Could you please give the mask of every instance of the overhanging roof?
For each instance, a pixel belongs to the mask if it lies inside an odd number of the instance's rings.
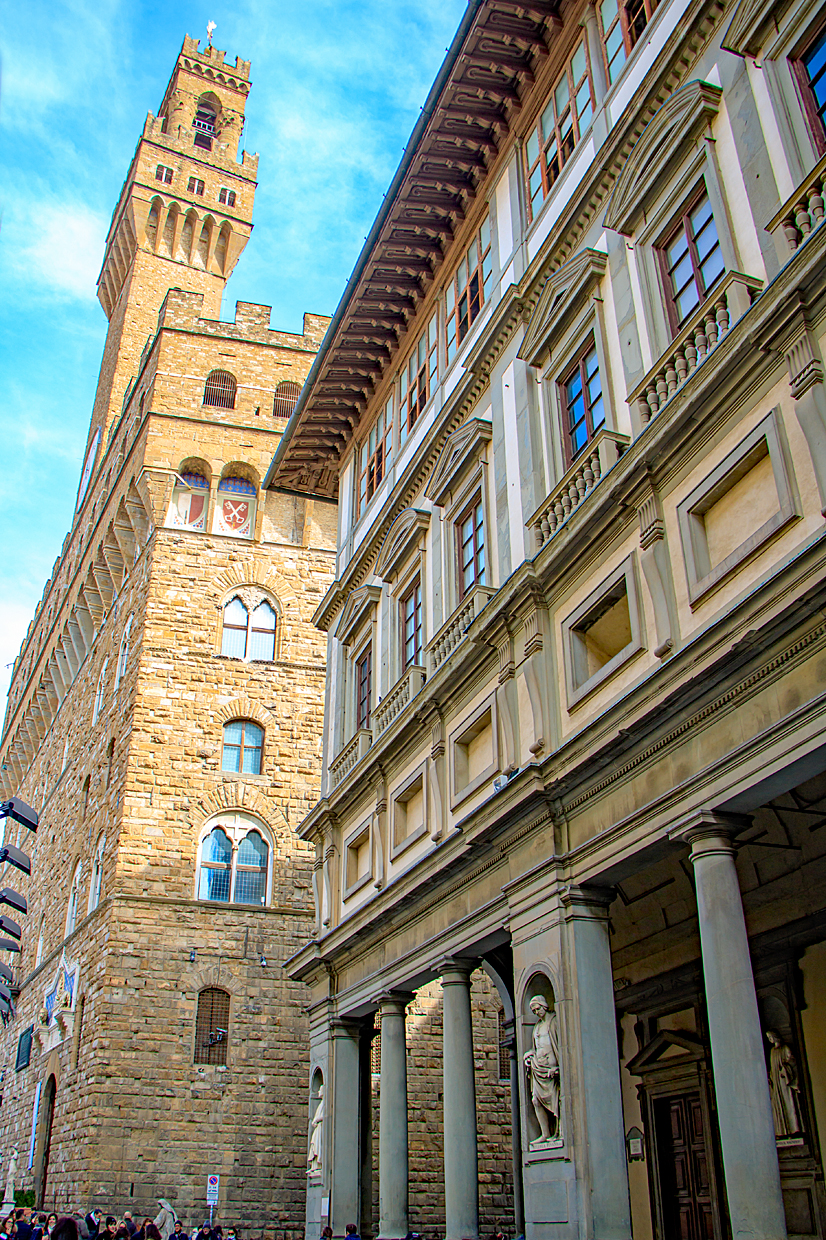
[[[423,108],[401,162],[357,262],[263,483],[329,499],[337,495],[339,462],[370,400],[397,354],[399,344],[440,268],[445,254],[482,181],[501,148],[535,76],[537,61],[548,54],[548,45],[560,23],[557,0],[470,0],[461,24]]]

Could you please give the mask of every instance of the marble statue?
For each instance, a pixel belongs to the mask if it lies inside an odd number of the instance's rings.
[[[15,1146],[11,1151],[5,1188],[5,1192],[2,1207],[4,1210],[14,1208],[15,1202],[14,1196],[15,1192],[15,1182],[19,1152]]]
[[[157,1199],[161,1210],[154,1220],[155,1226],[157,1226],[160,1232],[162,1237],[168,1237],[173,1231],[177,1216],[170,1203],[165,1199]]]
[[[772,1111],[776,1136],[781,1138],[799,1134],[802,1130],[799,1106],[800,1087],[796,1062],[791,1049],[775,1031],[767,1031],[766,1036],[771,1046],[769,1068],[769,1077]]]
[[[308,1154],[308,1177],[321,1174],[322,1156],[322,1137],[324,1114],[324,1086],[322,1082],[318,1090],[318,1104],[312,1118]]]
[[[541,1136],[530,1142],[531,1149],[541,1148],[559,1136],[560,1126],[560,1082],[559,1049],[557,1019],[554,1013],[550,1012],[545,997],[536,994],[530,1001],[529,1008],[537,1018],[532,1034],[532,1049],[523,1056],[531,1084],[531,1099],[539,1126]]]

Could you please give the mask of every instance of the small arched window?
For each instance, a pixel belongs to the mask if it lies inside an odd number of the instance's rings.
[[[215,133],[217,114],[215,108],[207,102],[202,100],[198,105],[192,127],[195,128],[194,145],[202,149],[211,150],[213,140]]]
[[[96,723],[103,707],[105,696],[105,678],[108,665],[108,658],[103,663],[99,677],[94,702],[93,709],[92,724]]]
[[[84,820],[88,812],[90,789],[90,775],[87,774],[83,782],[81,792],[81,821]]]
[[[66,938],[76,929],[82,871],[82,864],[78,862],[73,873],[69,891],[65,931]]]
[[[211,987],[199,992],[195,1028],[194,1064],[226,1064],[227,1058],[229,1027],[230,995],[220,988]]]
[[[277,612],[267,600],[263,600],[250,611],[236,595],[224,608],[221,652],[223,656],[254,661],[273,661],[275,657],[275,642],[277,622]]]
[[[232,374],[223,370],[213,370],[207,377],[205,384],[203,401],[203,405],[227,409],[234,409],[237,389],[237,382]]]
[[[130,646],[130,639],[133,617],[130,615],[123,633],[119,649],[115,680],[115,689],[116,691],[123,678],[127,669]]]
[[[167,522],[168,526],[202,532],[205,528],[206,511],[209,487],[207,478],[199,473],[184,473],[177,476]]]
[[[234,892],[234,902],[239,904],[264,905],[266,901],[266,889],[269,848],[259,832],[252,830],[244,837],[238,848]]]
[[[231,476],[221,479],[218,486],[218,501],[215,512],[213,532],[243,538],[252,538],[254,530],[257,487],[245,478]]]
[[[279,418],[289,418],[292,413],[299,398],[301,390],[300,385],[293,381],[282,381],[275,390],[273,409],[273,416]]]
[[[237,773],[260,774],[264,733],[262,728],[249,720],[234,720],[224,725],[223,734],[222,770]]]
[[[96,908],[100,902],[105,844],[105,838],[102,834],[97,841],[91,875],[88,908],[89,914]]]

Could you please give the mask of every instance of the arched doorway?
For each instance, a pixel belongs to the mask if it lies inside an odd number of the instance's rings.
[[[45,1209],[49,1159],[56,1091],[56,1079],[53,1073],[47,1080],[42,1106],[43,1124],[43,1147],[38,1198],[38,1209]]]

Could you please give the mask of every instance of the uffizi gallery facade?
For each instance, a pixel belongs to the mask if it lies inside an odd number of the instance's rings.
[[[826,389],[826,19],[812,2],[470,0],[333,319],[307,314],[301,337],[271,329],[268,308],[238,304],[233,322],[220,320],[220,292],[249,235],[257,161],[237,152],[250,66],[187,40],[157,118],[150,114],[112,223],[99,290],[110,324],[75,521],[16,664],[3,739],[4,787],[43,808],[34,871],[61,877],[36,889],[17,972],[17,1015],[5,1028],[0,1142],[27,1148],[30,1180],[43,1201],[165,1196],[193,1219],[208,1161],[198,1127],[220,1124],[225,1217],[247,1201],[251,1225],[313,1240],[324,1226],[392,1240],[413,1232],[466,1240],[500,1229],[535,1240],[778,1240],[826,1235],[822,1132],[826,1127]],[[159,1001],[171,1019],[148,1032]]]

